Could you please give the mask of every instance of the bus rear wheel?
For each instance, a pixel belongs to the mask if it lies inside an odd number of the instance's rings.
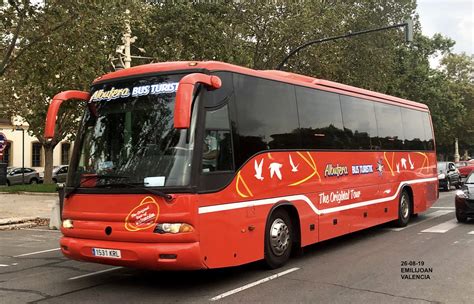
[[[293,245],[294,237],[293,227],[289,214],[283,209],[277,209],[271,214],[266,226],[265,235],[265,263],[269,268],[274,269],[283,266],[289,259]]]
[[[398,214],[398,218],[396,221],[396,226],[400,227],[404,227],[408,224],[412,210],[411,209],[412,203],[411,205],[411,200],[410,196],[406,190],[403,190],[400,196],[399,203]]]

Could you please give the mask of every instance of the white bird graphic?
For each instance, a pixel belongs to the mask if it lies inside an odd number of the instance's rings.
[[[406,163],[406,159],[405,158],[401,158],[402,168],[406,169],[407,168]]]
[[[290,164],[292,168],[292,172],[298,172],[298,168],[299,164],[295,166],[292,159],[292,158],[290,154],[289,157]]]
[[[399,168],[399,163],[396,164],[397,173],[400,173]]]
[[[255,175],[254,175],[257,179],[262,181],[264,178],[262,176],[262,172],[264,159],[262,158],[259,164],[258,165],[257,160],[255,160],[254,165],[255,171]]]
[[[412,169],[413,171],[414,167],[414,162],[411,161],[410,155],[408,155],[408,159],[410,164],[410,169]]]
[[[274,163],[276,162],[272,163],[271,163],[269,167],[270,171],[270,177],[273,178],[273,176],[275,173],[279,180],[282,180],[282,175],[280,171],[280,167],[281,169],[283,165],[279,163]]]

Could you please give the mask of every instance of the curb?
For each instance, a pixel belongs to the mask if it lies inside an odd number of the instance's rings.
[[[37,217],[18,217],[16,218],[8,218],[0,219],[0,231],[5,230],[14,230],[24,228],[29,228],[34,227],[40,225],[44,225],[44,221],[49,221],[49,219]]]
[[[39,219],[39,217],[14,217],[10,218],[6,218],[0,219],[0,226],[3,225],[7,225],[20,223],[24,222],[33,221],[37,219]]]
[[[14,224],[8,225],[1,225],[0,227],[0,231],[7,230],[15,230],[23,228],[29,228],[37,226],[38,225],[34,222],[25,222],[23,223]]]

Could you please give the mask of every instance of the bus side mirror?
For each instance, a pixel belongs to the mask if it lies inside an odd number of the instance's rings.
[[[183,77],[180,81],[177,89],[174,113],[174,128],[179,129],[188,129],[190,126],[191,112],[193,97],[194,88],[197,83],[201,83],[207,86],[211,89],[217,89],[221,87],[222,83],[221,79],[217,76],[213,76],[200,73],[193,73]]]
[[[57,117],[58,112],[61,105],[63,101],[73,99],[81,100],[86,102],[89,100],[90,96],[88,92],[74,90],[70,90],[59,93],[53,97],[53,99],[49,106],[47,114],[46,121],[44,136],[47,139],[52,139],[54,136]]]

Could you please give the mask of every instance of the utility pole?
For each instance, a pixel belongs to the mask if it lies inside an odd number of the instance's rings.
[[[126,16],[125,23],[125,32],[123,37],[124,49],[124,68],[126,69],[131,67],[131,52],[130,48],[135,39],[132,39],[131,33],[131,29],[129,15],[130,17],[130,11],[127,9],[125,12]]]
[[[455,145],[454,160],[455,162],[459,162],[460,160],[459,150],[458,143],[458,138],[455,138]]]
[[[125,21],[125,32],[123,38],[124,55],[123,60],[124,64],[124,68],[127,69],[131,67],[131,59],[132,61],[131,52],[131,43],[135,42],[136,37],[131,37],[130,15],[130,11],[127,9],[125,12],[126,16]],[[127,154],[130,150],[131,144],[132,116],[131,112],[127,111],[125,114],[124,143],[125,141],[127,148]]]
[[[127,9],[125,12],[126,17],[125,18],[125,31],[122,37],[122,44],[117,46],[116,51],[119,57],[111,56],[109,58],[110,62],[114,70],[126,69],[131,67],[132,58],[139,59],[154,60],[154,57],[139,56],[135,56],[131,55],[131,45],[136,41],[137,37],[132,35],[131,27],[130,22],[130,11]],[[138,51],[142,53],[146,53],[145,49],[139,47],[135,47]],[[118,61],[118,63],[114,65],[114,61]]]

